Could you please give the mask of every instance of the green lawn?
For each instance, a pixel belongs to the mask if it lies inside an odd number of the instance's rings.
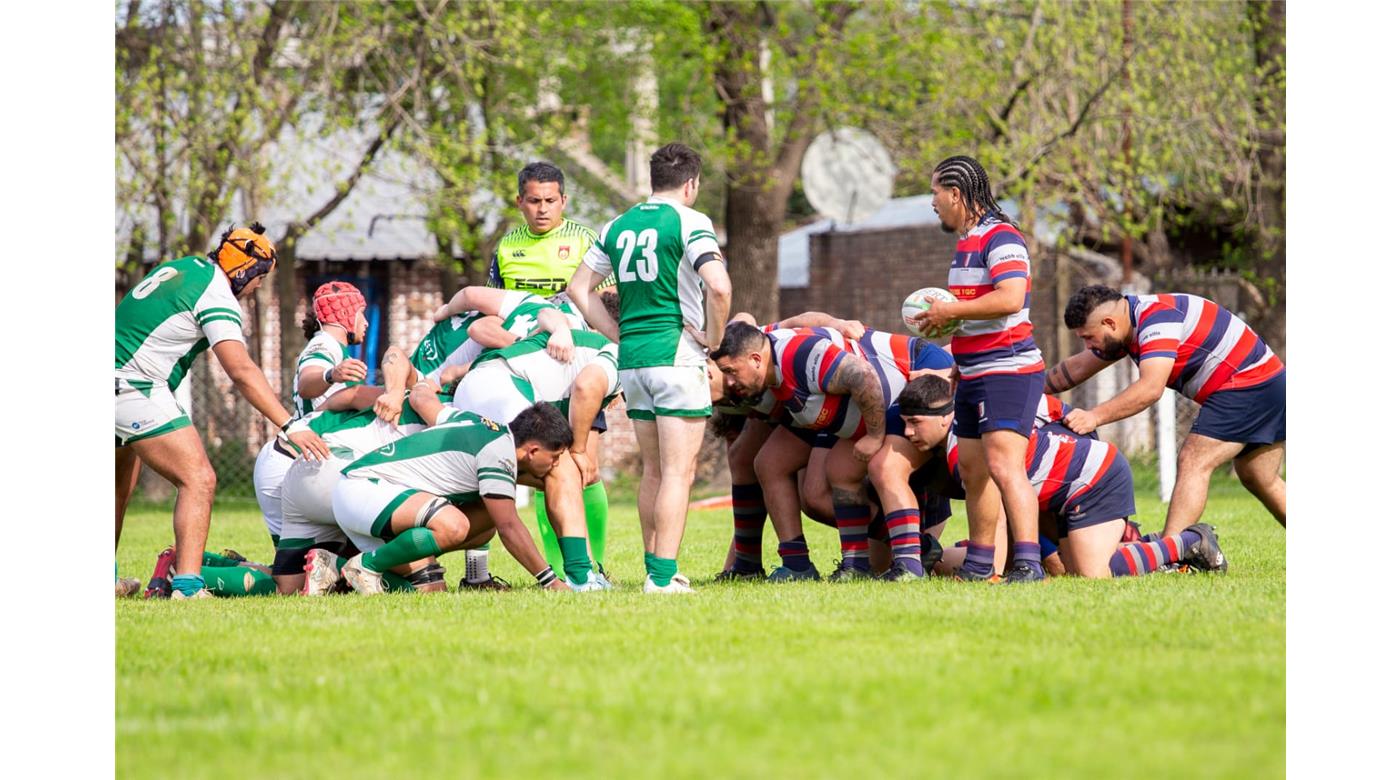
[[[728,512],[692,513],[680,566],[702,590],[690,598],[642,597],[641,549],[633,504],[616,498],[608,565],[620,587],[611,593],[564,595],[524,588],[534,581],[495,544],[492,569],[522,589],[510,593],[220,600],[190,604],[127,601],[117,604],[117,764],[119,776],[187,778],[648,776],[675,777],[935,776],[951,771],[965,777],[1279,777],[1285,772],[1285,534],[1236,483],[1217,486],[1208,511],[1231,563],[1228,576],[1159,576],[1123,581],[1058,580],[1037,586],[1011,587],[946,582],[713,586],[705,583],[720,566],[730,531]],[[169,535],[168,509],[146,508],[128,515],[120,557],[122,575],[144,577]],[[227,503],[217,508],[209,548],[233,547],[254,559],[271,559],[270,545],[254,505]],[[807,532],[823,571],[838,555],[835,531],[811,524]],[[1144,494],[1138,504],[1148,530],[1160,524],[1164,506]],[[463,557],[446,559],[451,584],[461,576]],[[770,569],[777,559],[771,529],[764,546]],[[944,542],[960,538],[966,525],[958,517]]]

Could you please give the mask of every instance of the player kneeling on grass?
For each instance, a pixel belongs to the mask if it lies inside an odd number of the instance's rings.
[[[593,571],[588,549],[584,485],[601,484],[597,464],[586,449],[590,431],[601,412],[620,392],[617,364],[618,345],[599,334],[581,330],[572,331],[573,351],[568,362],[560,362],[547,351],[549,337],[542,333],[505,348],[485,353],[472,365],[468,379],[456,389],[453,405],[489,419],[512,419],[538,401],[550,404],[566,413],[573,436],[570,458],[563,458],[542,482],[547,519],[541,529],[545,542],[556,535],[562,559],[559,566],[572,588],[589,590],[610,588],[608,581]],[[545,526],[551,528],[548,537],[543,534]]]
[[[1131,467],[1113,444],[1078,435],[1056,423],[1032,430],[1026,472],[1038,498],[1042,514],[1049,512],[1056,518],[1059,551],[1068,572],[1088,577],[1142,575],[1182,561],[1200,569],[1226,571],[1227,564],[1210,525],[1196,524],[1179,534],[1156,541],[1120,545],[1128,518],[1135,513]],[[953,396],[951,387],[943,378],[928,376],[910,382],[899,396],[906,436],[915,447],[927,451],[946,444],[949,472],[959,478],[957,437],[951,433]]]
[[[498,532],[507,550],[545,589],[568,590],[545,562],[519,518],[514,504],[518,471],[543,480],[574,440],[567,421],[557,409],[539,402],[519,414],[508,427],[469,412],[451,411],[436,426],[405,437],[358,459],[345,468],[333,490],[332,503],[336,521],[362,553],[348,560],[341,572],[356,591],[366,595],[385,592],[384,573],[417,560],[483,544]]]

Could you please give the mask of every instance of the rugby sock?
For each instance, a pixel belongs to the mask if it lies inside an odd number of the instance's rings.
[[[376,573],[382,573],[401,565],[427,557],[440,555],[442,551],[437,543],[430,528],[410,528],[375,551],[364,553],[362,559],[365,568]]]
[[[794,571],[808,571],[812,566],[809,556],[809,551],[804,535],[800,535],[789,541],[779,541],[778,552],[782,560],[782,566]]]
[[[761,487],[757,484],[734,484],[731,489],[733,509],[735,562],[734,571],[746,573],[762,571],[762,538],[764,522],[767,514]]]
[[[1156,541],[1134,543],[1121,546],[1110,559],[1109,566],[1112,576],[1136,576],[1151,573],[1163,565],[1180,562],[1191,545],[1200,541],[1200,536],[1196,532],[1187,530],[1178,535],[1163,537]]]
[[[230,567],[237,566],[239,562],[233,559],[214,553],[207,551],[203,553],[202,567]]]
[[[252,568],[240,566],[211,566],[207,565],[202,568],[201,573],[207,587],[214,595],[224,597],[263,595],[275,593],[277,585],[271,575]]]
[[[466,580],[470,583],[479,583],[488,580],[490,576],[488,565],[489,544],[478,548],[468,549],[466,553]],[[562,559],[559,565],[562,569]]]
[[[1040,556],[1042,560],[1058,552],[1058,546],[1055,541],[1046,536],[1042,535],[1039,538]]]
[[[382,572],[382,578],[388,592],[416,592],[416,588],[404,577],[392,572]],[[348,559],[342,556],[337,556],[336,561],[336,568],[338,572],[344,565]]]
[[[605,486],[602,480],[584,487],[583,497],[589,545],[592,558],[601,569],[604,565],[607,540],[607,528],[609,509],[609,502]]]
[[[969,574],[980,577],[988,577],[994,573],[995,545],[977,545],[969,542],[966,546],[967,552],[962,568]]]
[[[677,559],[666,558],[662,558],[658,556],[653,556],[653,567],[650,573],[651,581],[659,587],[664,587],[668,585],[678,570]]]
[[[924,572],[920,558],[921,549],[919,525],[920,517],[918,508],[893,510],[885,515],[886,524],[888,531],[892,559],[900,562],[906,570],[922,577]]]
[[[1041,549],[1039,541],[1034,542],[1013,542],[1013,563],[1024,563],[1043,576],[1044,572],[1041,557]]]
[[[535,513],[541,540],[541,546],[546,561],[554,571],[557,576],[564,577],[565,565],[558,538],[548,518],[543,490],[536,490],[535,495]],[[488,573],[483,573],[481,579],[472,579],[469,575],[468,582],[480,582],[490,577]]]
[[[205,587],[205,581],[201,575],[177,574],[173,576],[171,583],[173,591],[178,591],[185,596],[191,596]]]
[[[588,553],[588,543],[585,537],[561,537],[559,541],[563,559],[563,567],[569,582],[575,585],[580,585],[587,581],[592,568]]]
[[[861,503],[852,505],[837,504],[834,508],[835,519],[840,537],[842,554],[841,568],[853,568],[868,572],[870,569],[868,527],[871,521],[870,509],[868,504]]]
[[[650,577],[655,570],[656,556],[650,552],[644,552],[644,564],[647,576]]]

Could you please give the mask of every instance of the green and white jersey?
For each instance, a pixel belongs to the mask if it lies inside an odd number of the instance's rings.
[[[335,457],[350,461],[361,457],[390,443],[427,428],[427,423],[405,402],[397,424],[392,425],[379,418],[372,409],[335,411],[314,411],[301,418],[292,426],[291,431],[310,430],[320,436],[331,450]]]
[[[571,363],[562,363],[550,356],[546,350],[549,334],[542,332],[508,347],[484,353],[473,365],[473,370],[492,362],[504,365],[517,388],[525,398],[532,402],[544,401],[555,405],[568,417],[567,400],[571,393],[574,381],[585,368],[595,365],[604,370],[608,379],[608,388],[604,401],[604,407],[620,392],[618,369],[618,345],[600,334],[575,328],[572,332],[575,346]]]
[[[661,366],[704,366],[706,358],[701,346],[685,335],[684,325],[705,330],[703,283],[697,271],[703,257],[712,254],[718,258],[719,249],[710,218],[671,199],[653,197],[645,203],[637,204],[605,226],[598,241],[585,256],[584,261],[592,270],[605,275],[615,273],[620,303],[620,367],[624,369]]]
[[[523,339],[529,336],[539,326],[538,319],[541,310],[552,309],[562,312],[572,329],[587,329],[587,324],[575,309],[566,294],[559,294],[546,299],[534,294],[515,291],[506,291],[502,305],[500,315],[504,330]]]
[[[359,458],[343,469],[342,474],[350,478],[382,480],[407,488],[436,495],[456,503],[469,502],[481,497],[515,498],[517,464],[513,437],[506,426],[468,412],[454,411],[436,425],[385,445]]]
[[[420,375],[438,381],[443,369],[450,365],[470,364],[482,351],[481,345],[471,340],[468,335],[469,326],[483,315],[473,311],[453,316],[435,324],[420,342],[410,358],[410,362]]]
[[[196,357],[213,344],[226,340],[244,341],[242,330],[242,310],[231,291],[227,278],[217,266],[202,258],[190,256],[160,264],[125,296],[116,308],[116,376],[135,385],[165,384],[171,392],[177,389]]]
[[[334,383],[322,394],[314,398],[308,399],[302,397],[299,386],[301,371],[308,366],[315,366],[320,373],[333,368],[340,362],[350,357],[349,348],[338,341],[328,333],[323,330],[317,332],[298,356],[293,381],[293,413],[296,419],[303,417],[322,404],[332,395],[344,388],[363,383],[357,382],[344,382]]]

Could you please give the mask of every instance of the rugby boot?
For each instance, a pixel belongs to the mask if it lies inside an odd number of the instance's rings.
[[[341,573],[356,592],[365,595],[383,594],[386,590],[381,574],[364,568],[362,563],[363,552],[348,560],[342,568]]]
[[[889,568],[878,577],[879,580],[893,582],[898,582],[917,581],[922,578],[913,572],[909,571],[900,560],[896,559],[891,564]]]
[[[152,574],[143,597],[147,599],[158,598],[169,598],[172,592],[171,573],[175,557],[175,547],[168,547],[159,554]]]
[[[139,580],[131,578],[118,578],[115,583],[115,598],[125,598],[134,596],[142,589]]]
[[[827,579],[832,582],[849,582],[861,580],[868,580],[874,578],[871,572],[853,567],[847,567],[843,565],[838,566]]]
[[[247,558],[231,548],[225,548],[221,553],[222,557],[227,558],[239,564],[248,562]]]
[[[987,575],[980,575],[970,572],[964,566],[959,566],[954,572],[952,577],[955,581],[968,582],[985,582],[995,584],[1003,581],[1002,576],[993,572]]]
[[[473,590],[494,591],[508,591],[512,589],[511,585],[493,574],[488,579],[478,582],[469,582],[465,576],[459,581],[459,591]]]
[[[763,580],[767,578],[767,572],[761,568],[759,570],[751,572],[744,572],[733,569],[727,569],[715,575],[714,582],[719,583],[730,583],[748,580]]]
[[[596,572],[590,571],[587,579],[582,584],[575,584],[566,580],[566,583],[573,592],[590,592],[610,590],[612,586],[607,580],[599,576]]]
[[[1043,581],[1045,577],[1044,571],[1037,572],[1030,564],[1023,561],[1018,561],[1011,564],[1003,581],[1008,584],[1017,583],[1025,583]]]
[[[204,599],[211,599],[216,597],[207,589],[201,589],[188,596],[179,591],[173,591],[169,597],[173,601]]]
[[[643,593],[652,594],[691,594],[696,593],[687,577],[677,572],[665,586],[656,586],[648,575],[645,579]]]
[[[328,550],[317,548],[306,552],[304,570],[306,574],[304,584],[301,593],[305,596],[321,596],[329,594],[340,579],[340,573],[336,567],[336,555]]]
[[[797,570],[784,566],[779,566],[768,576],[767,581],[771,583],[777,583],[801,581],[818,581],[822,579],[815,566],[810,566],[804,570]]]
[[[1217,571],[1225,574],[1228,570],[1228,563],[1224,555],[1212,526],[1205,523],[1197,523],[1184,530],[1196,532],[1200,537],[1200,541],[1190,546],[1183,556],[1183,562],[1195,568],[1206,571]]]

